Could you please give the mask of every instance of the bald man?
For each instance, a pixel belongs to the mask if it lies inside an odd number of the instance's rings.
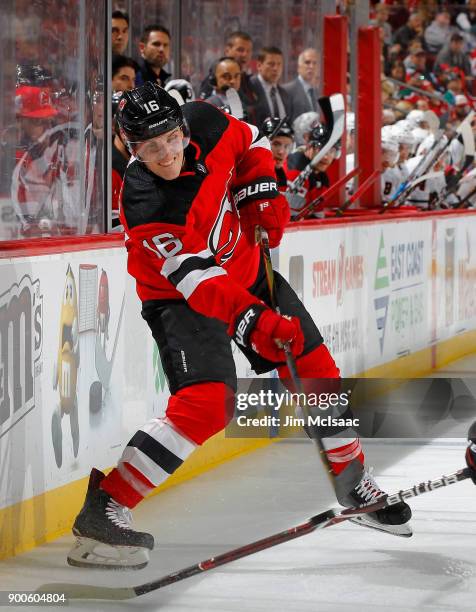
[[[293,80],[283,86],[288,93],[291,99],[293,112],[290,118],[291,122],[298,116],[306,112],[315,111],[320,112],[317,103],[319,95],[318,90],[319,86],[320,66],[320,58],[315,48],[307,48],[298,56],[298,76]]]

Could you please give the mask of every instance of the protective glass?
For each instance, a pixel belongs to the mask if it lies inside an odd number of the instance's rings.
[[[189,144],[189,138],[185,136],[179,127],[172,131],[142,142],[131,142],[135,157],[142,162],[159,162],[168,156],[177,154]]]

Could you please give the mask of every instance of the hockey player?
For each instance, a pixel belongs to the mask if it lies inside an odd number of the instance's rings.
[[[275,164],[275,173],[278,180],[278,190],[285,191],[287,187],[287,157],[293,145],[293,141],[294,133],[292,128],[286,119],[274,118],[267,118],[263,123],[261,127],[261,132],[269,139],[272,153]]]
[[[400,172],[400,180],[405,182],[408,177],[408,172],[406,163],[412,155],[412,152],[415,145],[415,139],[412,132],[412,129],[406,120],[402,120],[391,126],[390,132],[397,142],[399,149],[399,156],[397,164],[397,167]]]
[[[294,199],[291,204],[294,212],[303,206],[307,205],[316,200],[330,185],[328,176],[326,172],[331,164],[338,155],[339,149],[337,145],[330,149],[314,168],[309,178],[305,181],[299,194],[298,207]],[[328,129],[324,124],[318,123],[310,131],[306,145],[298,149],[288,157],[287,163],[288,167],[288,180],[293,181],[300,173],[305,168],[327,141],[328,137]]]
[[[404,181],[401,173],[397,166],[399,158],[399,146],[396,138],[392,132],[392,126],[384,126],[382,129],[382,138],[381,142],[382,154],[381,194],[382,203],[387,203],[391,200],[399,186]]]
[[[236,374],[230,343],[231,336],[258,374],[277,369],[282,380],[290,379],[282,346],[288,342],[307,390],[320,383],[318,379],[332,379],[338,384],[339,371],[311,317],[285,279],[275,272],[276,293],[283,316],[269,308],[270,300],[259,246],[255,242],[256,225],[267,230],[271,248],[278,245],[290,216],[286,200],[277,189],[269,143],[255,127],[239,121],[206,102],[194,102],[181,106],[158,85],[150,83],[124,94],[119,105],[118,120],[133,157],[126,171],[120,213],[127,237],[128,271],[135,277],[143,314],[157,343],[171,393],[164,418],[154,418],[132,436],[116,467],[106,476],[93,468],[84,506],[72,526],[78,542],[67,557],[70,564],[80,566],[143,568],[154,545],[153,535],[133,530],[129,511],[179,467],[192,451],[223,428],[233,411]],[[338,500],[345,505],[364,504],[384,494],[366,469],[359,439],[344,441],[327,437],[340,431],[322,432],[338,486]],[[368,518],[376,528],[393,531],[406,529],[411,513],[407,504],[399,504]]]

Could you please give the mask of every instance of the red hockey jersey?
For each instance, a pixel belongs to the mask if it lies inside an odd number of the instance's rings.
[[[250,245],[241,232],[237,208],[251,200],[281,197],[278,192],[273,160],[267,138],[260,136],[257,128],[240,121],[204,102],[191,102],[181,107],[191,132],[191,140],[185,151],[185,163],[180,176],[171,182],[161,179],[136,160],[130,163],[125,174],[121,206],[121,218],[127,236],[128,270],[137,282],[137,291],[141,300],[186,299],[191,307],[202,314],[229,322],[252,303],[259,301],[246,290],[256,280],[260,255],[258,247]]]

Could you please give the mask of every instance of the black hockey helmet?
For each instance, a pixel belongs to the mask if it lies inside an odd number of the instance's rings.
[[[176,100],[157,84],[147,81],[143,86],[124,92],[119,102],[117,113],[117,119],[124,138],[129,146],[138,143],[143,142],[179,127],[184,129],[186,125],[180,106]]]
[[[261,126],[261,132],[270,139],[279,136],[285,136],[293,139],[294,135],[294,132],[287,118],[280,119],[279,117],[273,117],[275,118],[267,117]]]
[[[325,145],[328,140],[329,136],[329,129],[323,124],[319,123],[312,127],[309,133],[309,137],[308,142],[313,146],[321,148]]]

